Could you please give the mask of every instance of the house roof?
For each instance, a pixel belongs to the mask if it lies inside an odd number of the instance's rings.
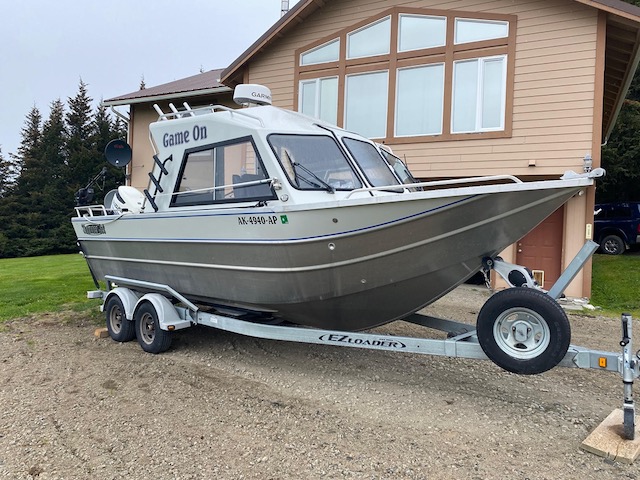
[[[640,8],[621,0],[571,0],[595,8],[607,14],[607,33],[605,59],[604,105],[603,112],[603,138],[607,139],[613,127],[640,59]],[[230,65],[220,73],[220,81],[226,85],[234,86],[242,82],[243,69],[252,59],[289,30],[296,27],[317,10],[334,0],[301,0]]]
[[[103,105],[108,106],[125,105],[170,99],[177,96],[186,97],[200,96],[210,94],[229,92],[231,89],[220,82],[220,75],[223,69],[217,69],[206,72],[160,85],[139,90],[103,101]]]

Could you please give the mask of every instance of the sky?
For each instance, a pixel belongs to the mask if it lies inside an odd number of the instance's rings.
[[[5,158],[19,146],[20,135],[26,116],[34,105],[38,108],[44,120],[48,119],[50,103],[58,98],[67,104],[68,98],[76,95],[80,80],[87,84],[88,92],[96,107],[100,101],[138,90],[142,79],[150,87],[229,65],[280,18],[282,0],[0,0],[0,150]],[[300,0],[290,0],[291,8]]]

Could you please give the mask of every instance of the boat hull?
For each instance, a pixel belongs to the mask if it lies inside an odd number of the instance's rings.
[[[382,197],[366,202],[341,202],[309,209],[284,208],[277,210],[266,207],[212,213],[192,211],[169,215],[148,214],[130,215],[111,221],[106,217],[93,219],[93,224],[103,224],[104,228],[88,228],[86,219],[73,219],[74,227],[91,270],[98,279],[112,275],[168,285],[194,301],[231,304],[258,310],[268,310],[294,323],[336,330],[361,330],[399,319],[428,305],[456,287],[479,270],[484,257],[493,256],[522,237],[576,193],[581,187],[520,190],[436,198],[414,193],[409,200],[396,201],[391,197]]]

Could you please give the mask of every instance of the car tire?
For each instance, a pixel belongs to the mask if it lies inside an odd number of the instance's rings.
[[[603,253],[610,255],[619,255],[625,252],[626,248],[625,243],[623,239],[616,235],[609,235],[604,237],[600,243],[600,248]]]

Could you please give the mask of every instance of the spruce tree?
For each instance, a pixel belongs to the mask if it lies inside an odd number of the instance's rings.
[[[0,224],[0,257],[14,257],[27,255],[30,250],[30,242],[37,234],[37,229],[35,230],[27,224],[32,210],[30,191],[33,183],[30,179],[36,176],[40,168],[40,158],[42,139],[41,114],[34,105],[27,115],[21,133],[21,141],[16,154],[12,155],[13,165],[18,175],[15,183],[5,197],[0,199],[0,216],[3,220]]]
[[[114,123],[110,117],[105,106],[100,104],[96,112],[92,123],[93,131],[93,147],[94,157],[100,160],[102,166],[107,166],[107,172],[102,191],[96,191],[96,203],[102,202],[105,194],[109,191],[124,183],[124,169],[114,167],[108,164],[104,155],[105,148],[110,141],[114,139],[124,139],[126,135],[126,129],[123,133],[121,123],[118,117]]]
[[[73,199],[74,193],[81,186],[86,185],[89,180],[94,177],[99,170],[98,165],[100,161],[94,154],[92,146],[92,101],[87,92],[87,87],[81,79],[80,81],[77,94],[73,97],[68,99],[68,110],[65,116],[67,137],[66,142],[66,148],[68,167],[66,173],[67,194],[69,198],[69,207],[73,206]]]
[[[11,185],[12,179],[12,169],[10,164],[8,160],[3,156],[1,146],[0,147],[0,198],[3,198],[7,193]]]

